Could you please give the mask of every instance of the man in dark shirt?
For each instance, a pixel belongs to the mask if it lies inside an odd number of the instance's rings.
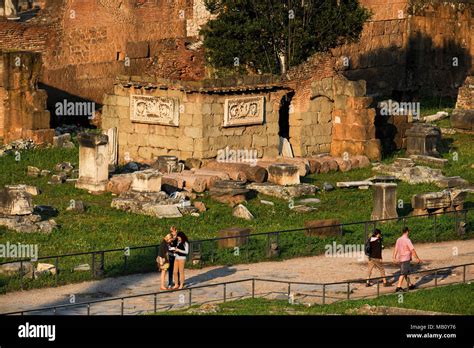
[[[379,270],[383,281],[384,286],[390,286],[387,281],[385,277],[385,272],[382,259],[382,248],[383,250],[381,231],[377,228],[368,242],[370,243],[370,250],[368,256],[369,257],[368,264],[368,271],[367,282],[366,286],[370,286],[374,285],[369,281],[374,267]]]
[[[175,255],[174,251],[176,247],[178,242],[177,239],[177,229],[175,226],[171,226],[170,231],[170,233],[172,237],[172,239],[169,245],[168,260],[169,260],[168,279],[168,288],[172,288],[174,287],[173,276],[175,259]]]

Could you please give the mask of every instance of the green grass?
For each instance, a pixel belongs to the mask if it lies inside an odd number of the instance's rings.
[[[216,312],[209,315],[314,315],[347,314],[352,315],[357,314],[357,309],[367,304],[371,306],[381,306],[394,307],[463,315],[474,315],[474,302],[472,298],[474,291],[474,283],[470,284],[465,284],[451,285],[437,288],[420,290],[404,293],[402,303],[399,303],[399,294],[385,295],[374,299],[364,300],[355,300],[343,301],[326,305],[313,305],[309,307],[301,304],[290,304],[284,300],[271,300],[259,298],[251,299],[237,300],[219,304]],[[197,315],[194,311],[185,310],[161,312],[156,315]],[[200,306],[192,306],[193,310]]]
[[[157,244],[168,230],[171,224],[175,224],[193,240],[216,237],[219,230],[230,226],[251,227],[254,233],[302,228],[305,220],[336,218],[343,223],[370,220],[373,202],[372,190],[335,190],[331,192],[320,192],[315,196],[322,200],[315,212],[300,214],[290,210],[286,201],[262,196],[245,203],[256,219],[249,221],[233,218],[231,207],[212,201],[206,194],[201,199],[209,209],[199,217],[186,216],[179,219],[160,219],[123,212],[110,207],[112,194],[90,195],[85,191],[76,189],[72,183],[55,186],[47,184],[48,178],[31,178],[26,175],[27,165],[52,170],[56,164],[63,161],[78,163],[78,150],[52,149],[36,149],[22,152],[18,163],[11,154],[0,158],[0,185],[25,183],[37,186],[44,192],[33,199],[34,204],[52,205],[60,211],[55,219],[60,227],[51,234],[22,234],[0,227],[0,243],[38,244],[40,257],[76,252],[84,252],[133,246]],[[241,248],[239,255],[235,255],[233,250],[217,250],[215,241],[202,243],[202,260],[207,264],[231,264],[262,261],[266,258],[265,251],[267,240],[264,236],[251,238],[249,244]],[[454,161],[452,153],[444,154],[450,161],[444,172],[448,175],[459,175],[474,183],[474,171],[470,166],[474,161],[474,137],[462,134],[457,134],[445,140],[458,155],[458,161]],[[147,249],[139,251],[132,250],[126,270],[123,265],[124,257],[122,251],[105,255],[105,274],[109,276],[127,273],[151,271],[155,269],[155,249]],[[309,237],[300,232],[279,234],[280,259],[318,254],[324,251],[324,246],[334,240]],[[307,176],[303,181],[321,185],[326,181],[331,182],[366,179],[374,175],[369,167],[344,173],[340,172]],[[411,198],[413,194],[441,190],[433,185],[411,185],[400,183],[397,190],[398,199],[403,199],[404,207],[398,211],[400,216],[406,216],[411,210]],[[89,279],[89,274],[72,273],[72,268],[81,263],[91,263],[91,257],[79,256],[60,261],[61,283]],[[415,242],[435,241],[432,231],[433,219],[424,219],[409,220],[413,231],[412,238]],[[437,241],[455,239],[453,215],[438,219]],[[364,225],[344,226],[344,237],[336,239],[342,243],[364,243]],[[383,225],[386,246],[390,246],[398,236],[403,224],[394,222]],[[21,280],[17,277],[0,277],[0,292],[19,288]],[[71,199],[84,201],[89,208],[83,214],[66,211]],[[51,277],[23,283],[26,288],[51,284]],[[474,207],[474,197],[469,194],[466,207]],[[261,198],[274,202],[274,207],[260,204]],[[469,229],[474,228],[474,213],[469,215]],[[388,162],[404,152],[400,152],[383,161]],[[40,262],[54,263],[53,259]]]

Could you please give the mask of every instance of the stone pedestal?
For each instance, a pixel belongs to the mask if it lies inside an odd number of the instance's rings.
[[[280,185],[295,185],[300,183],[300,177],[298,167],[295,165],[284,163],[279,164],[273,164],[268,167],[268,181]]]
[[[311,237],[315,236],[320,237],[339,236],[343,236],[342,226],[340,221],[335,219],[328,219],[324,220],[314,220],[304,221],[304,225],[306,229],[304,234]]]
[[[373,211],[371,217],[372,220],[377,220],[384,219],[397,218],[398,216],[396,208],[397,206],[396,192],[397,184],[391,183],[377,183],[373,186],[374,188],[374,206]]]
[[[157,161],[153,164],[153,168],[154,168],[160,171],[161,173],[166,174],[174,172],[182,172],[184,169],[184,164],[180,163],[179,162],[177,157],[175,156],[158,156],[158,157]]]
[[[416,124],[406,132],[407,140],[407,155],[414,155],[439,156],[437,148],[441,140],[441,130],[437,127],[426,124]]]
[[[28,215],[33,213],[32,195],[27,192],[27,187],[24,185],[13,185],[11,186],[5,186],[0,192],[0,214],[9,215]]]
[[[248,243],[248,236],[251,232],[250,228],[244,228],[232,227],[228,228],[218,231],[218,238],[232,237],[236,238],[229,238],[218,240],[218,248],[230,248],[242,246]]]
[[[76,184],[76,188],[84,189],[93,192],[102,192],[106,191],[106,187],[108,180],[108,166],[109,162],[108,135],[100,134],[80,133],[77,138],[80,145],[79,154],[79,178]]]
[[[131,190],[139,192],[161,192],[161,187],[162,175],[159,171],[152,169],[136,172],[132,173],[133,179],[131,186]]]

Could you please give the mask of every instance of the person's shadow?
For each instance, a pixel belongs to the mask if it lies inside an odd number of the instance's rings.
[[[191,277],[186,279],[186,283],[190,286],[202,284],[202,283],[219,278],[223,278],[231,275],[236,273],[236,269],[228,266],[224,266],[222,267],[210,270],[204,273],[197,275]]]

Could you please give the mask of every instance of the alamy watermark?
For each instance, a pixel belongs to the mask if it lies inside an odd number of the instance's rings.
[[[247,149],[236,149],[238,150],[231,149],[230,150],[228,146],[224,149],[217,150],[217,162],[228,163],[248,163],[252,166],[255,166],[257,163],[257,150]]]
[[[72,102],[65,99],[61,102],[57,102],[55,105],[55,112],[57,116],[86,116],[89,120],[94,118],[96,110],[95,107],[95,102]]]
[[[421,104],[418,102],[399,102],[391,100],[386,100],[388,101],[383,101],[379,103],[380,115],[385,116],[411,116],[417,121],[420,117]]]
[[[29,244],[13,243],[7,242],[4,244],[0,244],[0,258],[22,258],[31,259],[32,261],[36,261],[38,257],[38,244]]]
[[[364,261],[365,257],[365,248],[363,244],[339,244],[334,241],[332,244],[325,245],[325,257],[340,258],[356,258],[360,262]]]

